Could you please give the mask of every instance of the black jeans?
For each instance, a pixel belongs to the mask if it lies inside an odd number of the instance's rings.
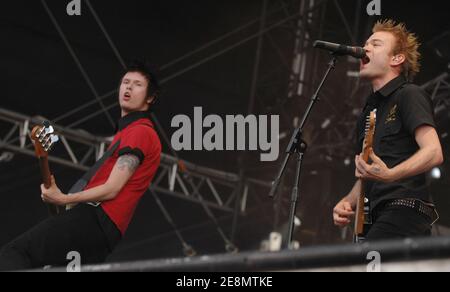
[[[373,224],[366,236],[366,241],[372,241],[390,239],[395,239],[411,237],[418,237],[431,236],[432,220],[414,209],[402,206],[392,206],[390,207],[384,207],[378,208],[373,213]]]
[[[103,262],[112,251],[114,247],[120,240],[121,236],[120,232],[104,212],[101,207],[95,207],[85,204],[81,204],[71,210],[45,220],[36,226],[8,244],[0,251],[0,270],[19,270],[36,268],[40,268],[48,265],[55,266],[64,266],[68,264],[67,256],[69,252],[74,251],[78,252],[81,257],[81,264],[89,264]]]

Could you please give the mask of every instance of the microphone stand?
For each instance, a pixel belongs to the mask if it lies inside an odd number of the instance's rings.
[[[334,69],[337,62],[338,53],[331,53],[332,58],[328,65],[328,68],[322,80],[312,98],[303,116],[300,126],[295,129],[285,153],[286,153],[285,157],[278,174],[272,185],[269,195],[269,197],[275,199],[278,187],[292,154],[296,154],[297,161],[294,186],[293,186],[291,195],[289,219],[288,226],[288,239],[285,248],[289,249],[292,242],[294,227],[294,222],[299,194],[300,179],[303,159],[307,149],[307,143],[302,139],[302,134],[304,127],[313,107],[319,99],[319,94],[330,72]]]

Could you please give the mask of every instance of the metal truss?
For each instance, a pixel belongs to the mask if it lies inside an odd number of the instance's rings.
[[[281,0],[270,4],[279,3],[285,8],[285,15],[299,15],[277,31],[268,32],[264,34],[264,42],[258,42],[256,50],[256,58],[251,98],[249,108],[256,112],[279,114],[281,118],[280,133],[280,143],[286,143],[293,128],[298,125],[303,109],[311,96],[316,82],[316,77],[321,74],[321,57],[325,53],[312,49],[312,44],[315,38],[323,36],[325,28],[327,6],[331,6],[339,12],[339,16],[345,30],[340,34],[349,39],[341,42],[356,44],[360,42],[359,37],[361,30],[361,18],[357,17],[351,22],[347,19],[338,1],[299,0],[295,1],[285,1]],[[358,94],[359,78],[346,78],[344,82],[339,81],[339,87],[345,99],[339,104],[333,103],[333,96],[336,92],[329,89],[332,84],[323,90],[321,97],[323,97],[322,105],[328,113],[321,122],[316,120],[305,129],[304,136],[313,147],[310,151],[312,157],[318,157],[310,162],[314,163],[328,159],[340,159],[345,160],[352,152],[353,148],[348,145],[354,134],[355,107],[354,98]],[[280,66],[270,67],[257,66],[258,58],[264,48],[271,48],[264,52],[265,58],[277,59]],[[352,73],[358,65],[351,59],[341,58],[339,62],[339,66],[348,70],[347,74]],[[268,170],[259,166],[250,167],[255,175]],[[355,9],[355,15],[359,15],[361,8],[361,1],[357,1]],[[264,31],[264,25],[259,29]],[[261,20],[266,14],[262,13]],[[253,106],[255,102],[259,107]]]
[[[308,150],[309,157],[315,157],[307,164],[316,164],[320,162],[338,160],[348,165],[349,158],[354,154],[351,145],[355,132],[355,121],[359,112],[359,101],[356,97],[362,93],[358,70],[358,63],[356,59],[341,57],[337,69],[342,74],[346,74],[342,81],[331,80],[321,92],[321,104],[322,116],[315,119],[305,128],[304,136],[310,145],[315,145]],[[328,7],[318,10],[314,14],[310,12],[304,13],[307,8],[317,4],[315,0],[301,0],[300,12],[303,16],[297,25],[294,55],[288,93],[288,99],[293,97],[301,101],[301,109],[312,94],[317,82],[316,78],[321,75],[321,66],[324,56],[323,52],[311,50],[313,38],[318,37],[327,39],[332,36],[327,35],[325,26]],[[343,30],[334,32],[343,37],[339,42],[355,45],[361,44],[361,35],[368,32],[374,22],[362,23],[360,16],[362,1],[358,0],[354,8],[355,17],[351,20],[347,16],[349,11],[345,11],[338,0],[327,1],[326,6],[332,7],[333,11],[337,11]],[[299,120],[299,115],[302,111],[288,112],[292,117],[292,124],[297,127]],[[292,125],[286,130],[280,129],[282,139],[289,136]],[[342,100],[337,103],[333,102],[338,97]],[[365,26],[366,32],[362,31]]]
[[[280,0],[274,1],[262,2],[262,10],[260,20],[260,34],[256,45],[255,60],[248,112],[252,114],[278,114],[280,118],[280,141],[283,143],[295,125],[295,121],[299,113],[292,107],[301,108],[299,104],[305,95],[305,84],[310,83],[312,74],[307,74],[307,67],[315,68],[311,52],[311,46],[313,35],[311,31],[318,26],[320,12],[329,0],[298,0],[290,1]],[[277,28],[277,30],[267,31],[267,27],[277,20],[267,12],[281,5],[283,12],[282,17],[288,20],[284,25]],[[260,174],[266,174],[268,169],[258,164],[246,168],[256,176]]]
[[[235,174],[196,165],[163,153],[161,157],[161,163],[160,168],[150,188],[158,193],[168,195],[212,208],[228,212],[233,212],[234,201],[237,196],[238,188],[241,183],[239,176]],[[61,140],[60,146],[55,148],[49,157],[49,161],[67,167],[83,171],[87,171],[94,162],[100,158],[111,141],[113,137],[97,137],[87,132],[64,128],[58,125],[53,125]],[[2,125],[1,129],[9,129],[4,137],[0,141],[0,148],[6,149],[12,152],[35,157],[33,145],[29,137],[33,126],[42,124],[45,119],[41,117],[31,117],[0,108],[0,122],[9,126]],[[245,179],[243,196],[239,204],[241,212],[245,212],[249,190],[255,187],[268,187],[271,183],[250,179]]]
[[[300,109],[305,96],[312,80],[307,68],[316,68],[317,64],[314,58],[314,52],[311,52],[312,42],[315,36],[317,27],[320,27],[320,16],[328,1],[314,0],[296,0],[290,1],[280,0],[278,1],[261,1],[261,12],[259,26],[260,35],[256,41],[253,74],[248,109],[248,114],[276,114],[280,116],[280,148],[284,150],[283,145],[292,131],[299,113],[296,109]],[[256,177],[267,177],[270,172],[272,179],[275,175],[275,165],[263,165],[255,160],[251,161],[251,153],[244,153],[240,160],[242,165],[240,167],[242,176],[249,175]],[[288,204],[289,196],[279,195],[273,205],[274,219],[272,223],[272,230],[279,229],[288,209],[283,206]],[[279,20],[267,13],[276,7],[282,7],[283,14],[277,16],[288,20],[285,24],[272,31],[266,31],[268,27]],[[288,193],[287,188],[282,184],[279,192]],[[239,220],[236,216],[234,220]],[[263,193],[268,196],[267,192]],[[239,213],[235,212],[235,216]]]
[[[180,241],[185,256],[196,256],[196,250],[186,242],[170,214],[161,201],[159,195],[166,195],[198,204],[202,207],[209,219],[213,222],[218,233],[222,239],[227,252],[234,253],[239,249],[233,244],[234,238],[229,238],[221,227],[212,209],[233,214],[242,214],[246,211],[249,194],[267,193],[271,183],[245,178],[235,174],[196,165],[166,154],[162,154],[160,168],[149,189],[158,206]],[[57,125],[52,125],[60,138],[62,147],[56,147],[48,158],[51,162],[82,171],[87,171],[92,164],[102,156],[105,150],[112,140],[112,137],[98,137],[84,131],[79,131],[62,127]],[[13,157],[13,152],[30,156],[35,155],[30,136],[33,126],[42,124],[45,118],[39,117],[31,117],[0,108],[0,129],[9,129],[4,137],[0,141],[0,149],[6,149],[12,152],[4,152],[0,157],[0,161],[10,161]],[[233,221],[232,230],[236,230],[237,221]],[[3,127],[5,123],[10,127]]]
[[[450,74],[447,72],[442,73],[442,74],[426,83],[421,86],[426,92],[430,94],[432,100],[435,108],[435,114],[438,118],[442,117],[444,119],[448,120],[450,117],[449,113],[450,111]],[[450,69],[450,63],[449,66]]]

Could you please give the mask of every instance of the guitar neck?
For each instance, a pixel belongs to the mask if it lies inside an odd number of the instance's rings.
[[[48,188],[51,186],[51,175],[49,166],[48,159],[47,157],[40,157],[39,159],[39,163],[41,172],[42,180],[45,187]]]
[[[41,173],[43,183],[45,187],[45,188],[49,188],[51,185],[51,174],[47,157],[39,157],[39,162]],[[52,204],[47,204],[48,210],[50,216],[54,216],[58,214],[60,212],[59,211],[58,207]]]
[[[374,140],[375,129],[376,125],[376,115],[377,111],[374,109],[367,118],[366,123],[365,133],[365,137],[363,142],[362,155],[362,159],[367,163],[369,163],[371,153]],[[364,231],[365,219],[369,219],[369,217],[366,218],[365,209],[365,200],[366,194],[364,188],[364,180],[361,180],[361,191],[357,203],[357,207],[355,219],[354,235],[356,240],[358,241],[358,238],[363,236]]]
[[[356,211],[355,218],[355,224],[354,231],[355,235],[360,236],[363,234],[364,230],[365,215],[364,211],[365,201],[365,195],[364,180],[361,180],[361,190],[360,194],[358,198]],[[363,149],[362,157],[365,162],[368,163],[369,161],[370,154],[371,148],[367,148]]]
[[[359,236],[363,233],[364,229],[364,202],[365,196],[364,185],[364,181],[361,181],[361,190],[360,194],[358,198],[356,211],[355,218],[355,222],[354,233]]]

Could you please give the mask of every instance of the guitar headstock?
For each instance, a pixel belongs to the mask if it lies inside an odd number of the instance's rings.
[[[372,110],[366,120],[365,135],[364,143],[363,148],[364,160],[367,162],[369,158],[370,152],[369,150],[373,147],[373,142],[374,138],[375,130],[377,115],[377,111],[375,108],[373,111]]]
[[[59,137],[55,133],[54,129],[47,120],[45,121],[42,126],[35,126],[31,133],[31,138],[34,142],[35,152],[37,157],[48,157],[48,152],[51,150],[55,143],[59,141]]]

